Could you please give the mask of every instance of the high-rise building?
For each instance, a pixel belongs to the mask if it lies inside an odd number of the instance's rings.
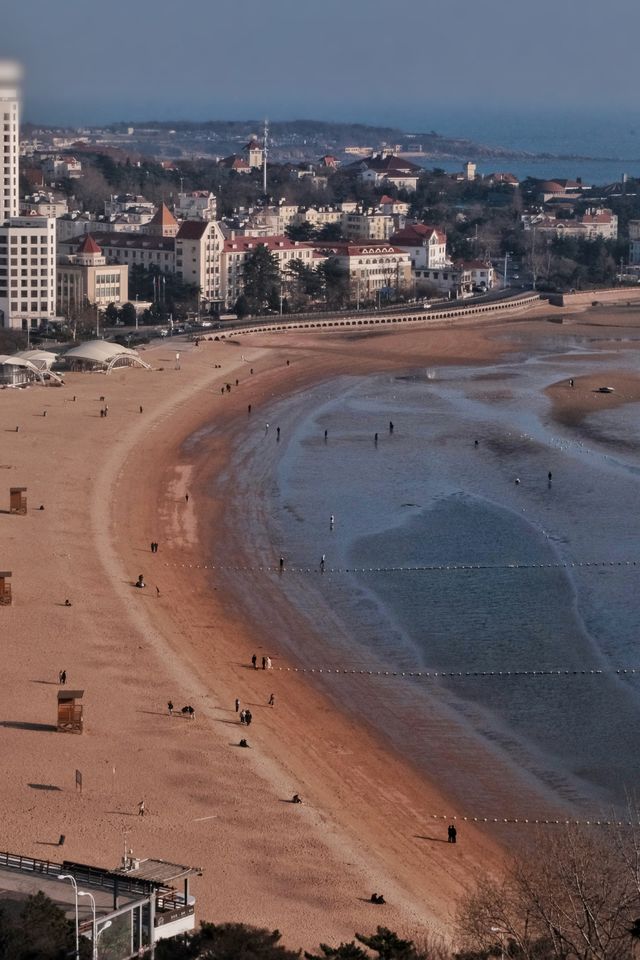
[[[14,62],[0,61],[0,127],[2,131],[2,174],[0,194],[0,222],[19,215],[18,191],[19,187],[18,159],[19,155],[19,94],[21,75],[21,67]]]
[[[56,285],[56,243],[55,218],[34,215],[19,217],[19,111],[21,68],[13,62],[0,61],[0,118],[2,130],[2,170],[0,196],[0,326],[26,330],[33,329],[55,317]]]

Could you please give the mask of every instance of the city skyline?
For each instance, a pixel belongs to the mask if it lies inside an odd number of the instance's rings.
[[[625,22],[612,45],[600,44],[604,9],[601,0],[557,3],[541,0],[534,9],[494,0],[473,7],[464,0],[454,0],[445,7],[428,0],[404,19],[390,16],[388,5],[378,0],[325,1],[321,8],[285,0],[208,3],[204,0],[188,0],[179,7],[164,0],[140,0],[134,5],[112,0],[106,17],[80,0],[69,0],[57,7],[38,0],[4,9],[0,57],[20,60],[27,70],[23,119],[37,123],[74,124],[153,119],[241,119],[268,115],[275,119],[305,118],[390,124],[415,129],[429,129],[450,112],[485,110],[551,111],[634,107],[635,34],[640,24],[640,10],[628,0],[615,0],[606,7],[608,23]]]

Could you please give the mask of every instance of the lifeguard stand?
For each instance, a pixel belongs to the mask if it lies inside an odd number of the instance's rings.
[[[20,514],[25,515],[27,512],[27,506],[26,487],[10,487],[10,514]]]
[[[11,571],[0,571],[0,605],[12,605],[12,597],[11,584],[7,582],[12,575]]]
[[[60,690],[57,695],[58,705],[58,711],[57,730],[61,732],[83,733],[83,704],[77,701],[83,700],[84,690]]]

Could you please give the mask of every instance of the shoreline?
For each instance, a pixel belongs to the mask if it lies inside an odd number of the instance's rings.
[[[138,856],[160,856],[206,868],[195,888],[198,919],[233,920],[282,929],[287,945],[311,947],[383,924],[414,937],[428,925],[437,933],[449,933],[455,900],[481,867],[499,871],[502,854],[496,836],[469,825],[455,850],[439,846],[444,827],[424,822],[425,809],[445,800],[349,716],[342,716],[299,676],[287,679],[286,695],[276,688],[276,709],[269,711],[264,677],[248,661],[259,642],[242,612],[227,610],[214,575],[188,566],[190,555],[213,534],[225,507],[209,485],[212,474],[227,469],[229,445],[246,426],[249,401],[256,419],[262,404],[340,372],[406,369],[420,355],[428,365],[488,362],[516,347],[490,337],[503,323],[434,331],[397,331],[381,334],[239,338],[239,345],[207,342],[183,355],[182,371],[152,372],[126,370],[109,376],[73,375],[64,390],[4,391],[0,405],[5,450],[0,456],[6,482],[29,485],[30,511],[26,518],[3,517],[5,567],[13,568],[14,606],[1,611],[9,629],[5,736],[12,750],[1,842],[7,848],[42,857],[45,832],[67,832],[67,857],[115,866],[125,835]],[[71,686],[86,686],[87,729],[82,737],[51,737],[55,675],[65,665]],[[240,751],[232,698],[239,695],[256,705],[250,751]],[[196,723],[166,715],[167,699],[196,705]],[[389,904],[381,914],[365,902],[373,889],[382,889]],[[73,794],[73,769],[84,771],[85,796]],[[109,420],[99,420],[97,394],[108,392]],[[150,816],[138,821],[134,809],[144,794]],[[142,596],[131,584],[142,571],[149,586]],[[162,344],[147,353],[160,365],[168,348]],[[306,803],[295,809],[284,801],[301,791]],[[255,364],[255,377],[248,376],[242,352]],[[157,558],[148,552],[151,539],[161,541]],[[72,595],[73,611],[63,609],[66,590]],[[231,395],[221,395],[220,386],[231,381]],[[12,423],[22,421],[21,432],[11,437]],[[186,568],[165,568],[172,557]],[[207,434],[198,452],[197,431]],[[138,415],[138,402],[153,413]]]

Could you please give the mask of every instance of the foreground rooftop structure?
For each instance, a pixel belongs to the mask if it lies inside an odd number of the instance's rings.
[[[100,943],[100,952],[111,960],[128,960],[151,950],[158,940],[172,937],[195,929],[195,899],[189,893],[189,881],[192,876],[201,875],[200,869],[157,859],[138,859],[129,854],[119,869],[111,870],[66,860],[59,862],[44,860],[3,852],[0,857],[0,899],[22,899],[41,891],[62,909],[71,921],[77,919],[79,935]],[[181,893],[173,886],[179,880],[182,886]]]

